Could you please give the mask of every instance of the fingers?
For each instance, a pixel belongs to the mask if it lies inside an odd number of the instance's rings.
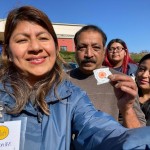
[[[121,88],[124,87],[122,88],[126,87],[132,89],[137,90],[137,87],[135,82],[131,81],[121,81],[117,82],[114,86],[117,88]]]
[[[115,86],[116,88],[120,88],[121,90],[122,91],[129,94],[131,96],[132,94],[133,97],[137,96],[137,90],[136,86],[129,86],[126,84],[116,84]]]
[[[112,81],[129,81],[133,82],[134,81],[131,77],[124,74],[112,74],[107,77]]]
[[[121,91],[122,91],[129,94],[129,95],[136,96],[137,96],[138,91],[137,90],[137,86],[133,79],[129,76],[122,74],[112,74],[114,75],[110,75],[109,78],[113,83],[114,87],[121,89]]]

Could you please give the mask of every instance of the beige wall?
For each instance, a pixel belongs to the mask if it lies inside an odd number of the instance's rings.
[[[53,26],[58,38],[74,38],[75,33],[83,27],[85,25],[71,24],[65,24],[53,23]]]

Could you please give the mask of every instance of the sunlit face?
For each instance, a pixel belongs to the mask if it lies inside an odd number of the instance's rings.
[[[124,48],[120,43],[114,42],[110,47],[110,48],[114,48],[114,49],[112,52],[108,52],[108,56],[109,60],[113,63],[114,61],[114,64],[119,63],[123,63],[124,58],[126,55],[126,51],[123,49],[119,52],[118,52],[116,48],[115,50],[115,48],[119,47],[120,48]]]
[[[81,33],[78,40],[78,44],[76,46],[76,59],[79,65],[79,67],[82,72],[86,74],[92,74],[94,69],[100,68],[102,64],[104,57],[105,50],[103,44],[103,40],[102,36],[99,32],[93,31],[86,31]]]
[[[26,72],[29,78],[29,80],[36,81],[47,73],[53,68],[56,58],[56,50],[54,41],[51,35],[47,30],[40,26],[32,22],[24,21],[18,24],[16,28],[13,32],[10,38],[9,44],[9,48],[11,52],[10,61],[12,61],[21,71]]]
[[[143,90],[149,90],[150,92],[150,59],[146,59],[148,60],[143,61],[138,68],[136,76],[136,81],[139,87]]]

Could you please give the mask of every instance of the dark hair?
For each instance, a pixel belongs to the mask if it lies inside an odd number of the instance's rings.
[[[35,101],[38,106],[45,114],[49,114],[49,111],[45,98],[50,89],[53,87],[56,95],[57,97],[56,90],[57,86],[62,80],[62,70],[59,64],[62,60],[59,54],[57,37],[51,22],[48,17],[45,13],[31,6],[21,6],[23,7],[16,8],[9,12],[6,22],[4,36],[4,46],[2,54],[2,63],[0,71],[0,79],[3,84],[4,84],[4,88],[7,82],[10,82],[13,88],[14,94],[8,93],[13,96],[16,102],[16,104],[12,111],[9,112],[14,113],[19,113],[24,107],[29,100],[29,97],[33,94],[32,91],[34,92],[36,98]],[[56,50],[56,61],[53,68],[52,69],[43,80],[38,82],[32,87],[29,85],[25,74],[18,71],[18,70],[13,63],[9,59],[11,52],[9,48],[9,44],[10,38],[13,32],[17,26],[19,22],[23,21],[33,22],[41,26],[48,31],[51,35],[54,41]]]
[[[93,25],[88,25],[83,27],[77,32],[76,33],[74,37],[74,41],[75,45],[77,45],[79,37],[82,32],[89,31],[95,31],[102,35],[103,41],[103,46],[105,46],[107,41],[107,37],[105,33],[104,33],[102,29],[97,26]]]
[[[46,29],[52,36],[54,40],[56,48],[58,48],[58,42],[56,34],[54,30],[51,22],[47,15],[41,11],[31,6],[22,6],[24,7],[17,8],[11,11],[10,12],[7,18],[5,26],[4,39],[4,44],[7,44],[8,46],[10,37],[12,34],[12,33],[16,27],[19,22],[22,21],[29,21],[34,22],[39,25]]]
[[[140,59],[139,64],[139,65],[144,61],[148,59],[150,59],[150,53],[145,55]]]
[[[138,68],[136,73],[136,77],[141,63],[146,60],[150,59],[150,53],[145,55],[140,59]],[[139,96],[143,96],[142,90],[141,89],[138,85],[137,83],[138,88],[138,92]],[[135,80],[136,80],[136,79],[135,78]]]
[[[113,65],[110,61],[108,55],[108,51],[112,44],[115,43],[119,43],[123,46],[125,51],[126,51],[126,56],[124,58],[122,66],[122,72],[126,74],[127,73],[127,69],[128,63],[131,63],[136,64],[132,59],[129,54],[129,53],[126,43],[121,39],[115,38],[117,39],[113,39],[109,42],[107,46],[104,60],[103,65],[107,66],[111,68],[113,68]]]

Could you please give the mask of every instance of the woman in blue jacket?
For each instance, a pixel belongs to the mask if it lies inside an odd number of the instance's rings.
[[[69,145],[73,144],[74,148],[78,150],[83,149],[90,150],[103,149],[120,149],[145,148],[150,146],[149,133],[150,129],[145,127],[146,128],[132,129],[130,130],[123,127],[110,116],[102,112],[96,110],[90,101],[85,92],[68,81],[60,68],[61,58],[59,55],[58,42],[52,24],[46,15],[36,8],[29,6],[24,6],[10,11],[7,18],[4,36],[4,47],[2,57],[2,62],[0,72],[0,97],[1,107],[5,108],[4,117],[4,121],[22,120],[22,125],[20,150],[69,150],[71,146]],[[125,82],[121,82],[116,85],[117,88],[121,88],[122,91],[125,91],[131,87],[130,94],[131,90],[133,93],[137,90],[132,83],[130,87],[126,86]],[[116,75],[113,79],[115,81],[121,77]],[[75,137],[72,141],[71,138],[74,133]],[[135,95],[131,94],[132,99]],[[120,100],[124,98],[120,96]],[[144,138],[140,136],[144,134]]]

